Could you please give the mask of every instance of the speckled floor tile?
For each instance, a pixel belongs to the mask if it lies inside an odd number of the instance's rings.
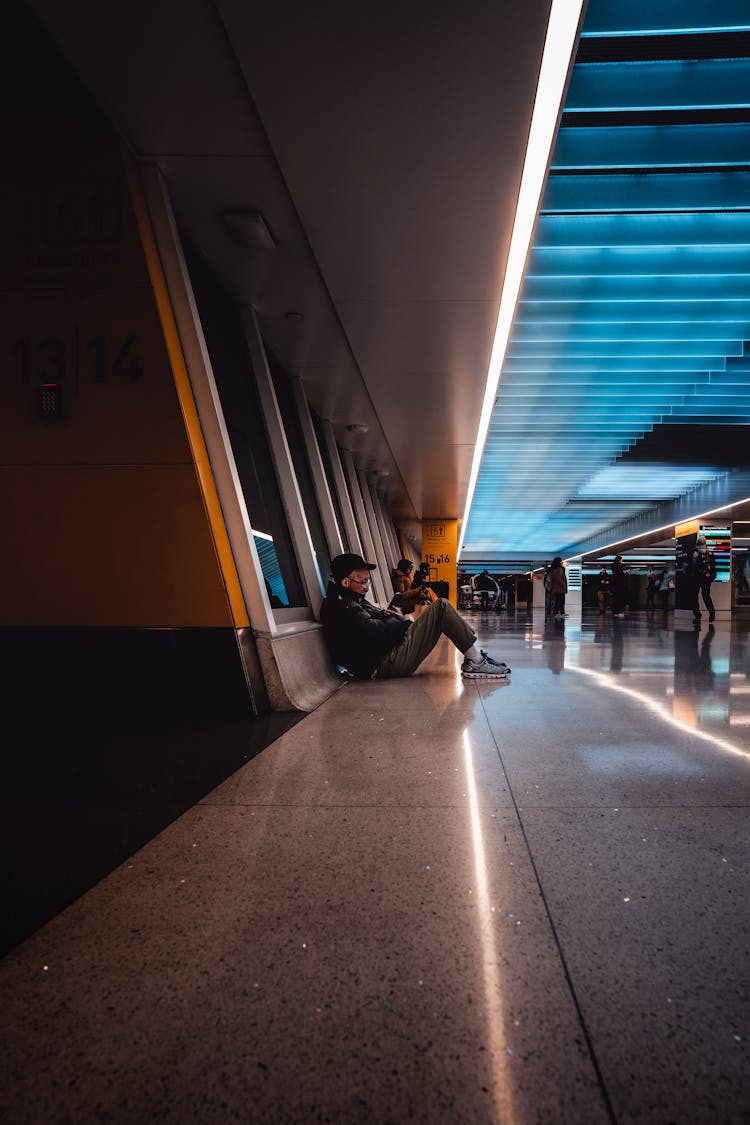
[[[606,1112],[516,820],[509,810],[250,809],[199,806],[2,963],[0,981],[6,1001],[0,1018],[6,1042],[5,1122],[76,1121],[436,1122],[459,1121],[605,1122]]]
[[[557,933],[618,1121],[676,1122],[680,1125],[703,1125],[707,1122],[744,1125],[750,1120],[750,962],[748,939],[750,888],[750,839],[747,808],[578,810],[563,811],[525,808],[522,818]]]
[[[466,737],[471,740],[479,803],[508,806],[512,803],[495,743],[489,731],[482,703],[473,686],[464,690],[460,684],[437,704],[424,697],[415,709],[411,681],[391,681],[395,705],[387,706],[388,685],[349,685],[306,719],[290,738],[283,737],[252,763],[252,769],[239,771],[205,798],[208,804],[246,803],[351,805],[466,806],[467,800],[464,765]]]
[[[9,1125],[230,1122],[464,1125],[621,1125],[748,1125],[749,963],[750,646],[747,623],[735,621],[722,634],[588,619],[549,625],[534,615],[475,616],[482,646],[514,668],[509,684],[461,684],[455,651],[444,643],[413,679],[348,684],[0,963],[0,1119]]]

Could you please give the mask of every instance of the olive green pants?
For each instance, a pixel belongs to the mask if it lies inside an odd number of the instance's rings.
[[[447,599],[441,598],[428,606],[415,622],[411,624],[403,642],[385,655],[378,666],[375,675],[379,678],[410,676],[433,649],[442,635],[446,635],[462,653],[468,651],[476,640],[476,634]]]

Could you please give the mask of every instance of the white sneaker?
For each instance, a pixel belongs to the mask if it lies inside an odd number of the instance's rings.
[[[462,677],[468,679],[486,679],[505,678],[509,675],[511,670],[506,664],[496,661],[485,652],[480,649],[481,661],[473,661],[468,658],[464,660],[461,670]]]

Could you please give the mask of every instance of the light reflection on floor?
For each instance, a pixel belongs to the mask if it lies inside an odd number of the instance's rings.
[[[736,733],[737,748],[749,753],[742,728],[750,727],[750,615],[696,629],[688,621],[634,614],[622,621],[600,616],[595,610],[585,610],[578,621],[572,615],[563,622],[546,619],[539,613],[525,615],[476,613],[471,618],[484,639],[519,634],[529,650],[544,653],[546,666],[557,676],[565,669],[598,675],[633,693],[634,697],[656,704],[679,724],[719,736]]]

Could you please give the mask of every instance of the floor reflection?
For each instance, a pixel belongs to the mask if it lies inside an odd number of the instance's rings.
[[[515,634],[531,653],[541,652],[545,666],[557,677],[567,671],[583,671],[600,675],[604,684],[616,685],[644,701],[648,701],[684,728],[720,738],[731,735],[727,748],[745,755],[750,749],[750,616],[743,615],[695,629],[690,621],[675,620],[674,615],[647,617],[646,613],[619,620],[586,610],[579,621],[573,614],[564,621],[545,619],[543,614],[476,614],[475,622],[483,638]]]

